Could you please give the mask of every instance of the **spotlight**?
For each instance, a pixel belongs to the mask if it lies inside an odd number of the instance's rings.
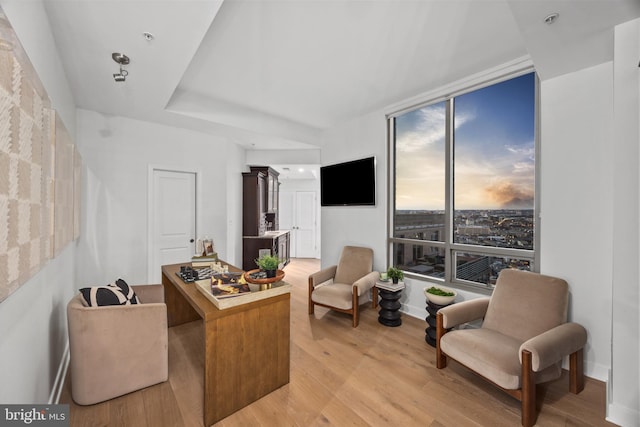
[[[113,75],[113,80],[117,81],[118,82],[124,82],[126,79],[127,81],[127,74],[129,74],[127,71],[120,68],[120,72]]]
[[[126,81],[126,76],[128,75],[128,71],[123,68],[123,65],[129,64],[130,60],[126,55],[120,53],[114,52],[112,54],[112,58],[116,63],[120,64],[119,73],[113,74],[113,79],[114,77],[115,82],[122,82]]]
[[[559,17],[559,13],[552,13],[544,18],[544,22],[549,25],[550,25],[556,22],[556,21]]]

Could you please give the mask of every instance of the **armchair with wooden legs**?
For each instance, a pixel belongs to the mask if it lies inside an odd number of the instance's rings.
[[[567,282],[561,279],[540,274],[512,269],[506,269],[501,272],[491,297],[469,300],[440,309],[437,314],[436,358],[438,369],[445,368],[449,357],[470,369],[512,396],[521,401],[522,425],[526,427],[534,425],[537,417],[536,406],[536,385],[560,378],[563,358],[569,356],[570,391],[576,395],[584,389],[583,350],[587,340],[587,332],[580,324],[567,322],[567,315],[569,294]],[[484,319],[480,328],[450,330],[457,326],[480,319]]]
[[[327,267],[309,276],[309,285],[308,304],[309,314],[313,314],[315,305],[326,307],[336,311],[352,314],[352,327],[357,327],[359,323],[359,313],[360,297],[372,290],[372,307],[377,308],[378,298],[377,289],[375,285],[380,273],[373,271],[373,250],[369,248],[350,246],[344,246],[338,264]]]

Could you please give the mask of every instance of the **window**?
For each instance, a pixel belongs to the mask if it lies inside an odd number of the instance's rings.
[[[389,237],[392,264],[410,274],[427,280],[461,284],[491,289],[500,271],[505,268],[535,270],[537,229],[536,176],[536,76],[533,71],[523,75],[433,102],[389,116],[390,142],[393,161],[391,167],[391,224]]]

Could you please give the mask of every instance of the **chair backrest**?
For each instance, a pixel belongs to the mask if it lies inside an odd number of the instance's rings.
[[[356,281],[372,271],[373,265],[373,250],[369,248],[350,246],[345,246],[342,251],[340,259],[338,263],[334,279],[334,283],[352,284]]]
[[[561,324],[566,323],[568,306],[568,283],[562,279],[531,272],[514,269],[503,269],[500,274],[493,292],[482,327],[491,329],[523,341],[527,340]]]

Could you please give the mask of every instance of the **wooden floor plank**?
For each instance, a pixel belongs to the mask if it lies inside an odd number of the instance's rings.
[[[167,381],[154,387],[147,388],[142,391],[145,413],[145,417],[149,426],[158,427],[170,427],[184,425],[185,421],[183,420],[181,411],[178,402],[171,386],[171,383]]]
[[[285,268],[286,280],[294,285],[291,297],[291,358],[290,383],[217,423],[215,427],[256,426],[385,426],[389,425],[442,427],[451,426],[520,426],[520,403],[454,362],[442,371],[435,367],[435,350],[424,342],[425,320],[403,315],[403,324],[395,329],[377,323],[378,312],[369,305],[362,305],[359,327],[352,329],[350,316],[320,307],[310,317],[307,310],[307,276],[320,268],[320,261],[312,259],[295,259]],[[71,426],[155,426],[202,427],[203,363],[202,323],[196,321],[169,329],[169,381],[100,404],[83,407],[72,403],[68,375],[61,396],[61,403],[70,403]],[[586,378],[584,391],[576,396],[569,392],[567,374],[543,388],[544,397],[538,417],[538,426],[614,426],[605,421],[605,383]]]

